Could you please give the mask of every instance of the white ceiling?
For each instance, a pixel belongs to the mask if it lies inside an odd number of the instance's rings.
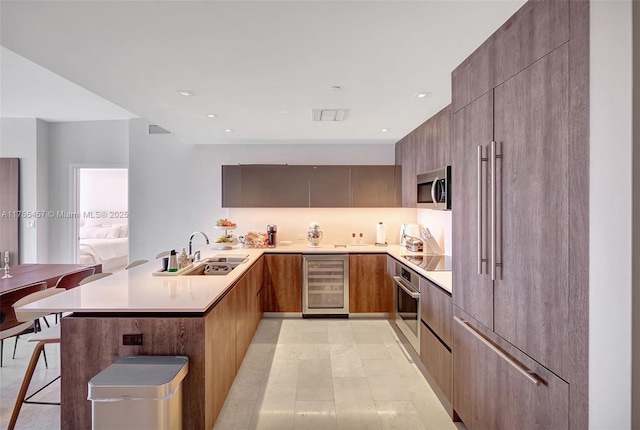
[[[119,119],[140,116],[193,143],[394,143],[450,102],[450,72],[525,2],[521,1],[103,1],[1,1],[0,6],[1,79],[1,116],[6,117],[37,117],[52,121]],[[315,108],[348,108],[344,122],[311,122],[311,110]],[[196,95],[184,98],[178,90],[188,89]],[[418,92],[432,93],[423,100],[413,97]],[[329,89],[337,84],[342,90]]]

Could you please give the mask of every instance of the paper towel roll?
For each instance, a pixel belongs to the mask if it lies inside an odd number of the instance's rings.
[[[385,225],[381,222],[379,222],[376,227],[376,243],[381,244],[387,243],[386,242],[386,229]]]

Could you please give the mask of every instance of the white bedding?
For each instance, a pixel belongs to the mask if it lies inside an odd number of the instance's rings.
[[[128,253],[128,238],[105,239],[80,239],[80,255],[91,255],[97,263],[104,262],[127,255]]]

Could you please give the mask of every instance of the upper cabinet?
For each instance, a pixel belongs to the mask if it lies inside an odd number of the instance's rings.
[[[487,40],[452,72],[452,109],[454,113],[518,73],[569,40],[569,1],[544,0],[542,1],[529,1]]]
[[[392,207],[396,206],[395,179],[395,165],[382,165],[380,166],[351,166],[351,207]]]
[[[399,196],[403,184],[397,180],[399,169],[394,165],[354,166],[343,165],[327,166],[283,165],[255,165],[222,166],[222,207],[391,207],[400,206]]]
[[[396,143],[396,165],[401,166],[402,188],[402,207],[416,207],[416,191],[417,185],[416,181],[417,175],[441,168],[451,164],[451,104],[430,118],[402,139]]]

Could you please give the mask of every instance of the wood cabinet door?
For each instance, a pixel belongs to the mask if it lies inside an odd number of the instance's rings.
[[[452,127],[452,120],[451,105],[448,105],[435,115],[436,122],[435,133],[435,144],[433,149],[434,169],[442,168],[451,164],[451,149]]]
[[[437,133],[436,128],[437,122],[434,116],[429,119],[419,126],[411,133],[414,141],[414,155],[415,171],[416,175],[425,173],[435,169],[436,167],[436,160],[434,160],[434,154],[436,143],[437,145],[436,138]]]
[[[454,367],[453,386],[453,403],[454,409],[469,430],[511,430],[516,429],[539,430],[557,430],[568,429],[569,393],[569,385],[551,372],[506,343],[499,345],[492,339],[464,318],[455,320],[454,327],[453,363]]]
[[[455,287],[452,294],[453,303],[478,320],[488,328],[493,329],[493,282],[487,274],[488,264],[482,264],[482,275],[478,275],[478,245],[484,258],[488,257],[488,214],[486,206],[478,207],[478,145],[487,146],[493,138],[493,92],[489,92],[453,115],[452,177],[452,226],[453,282]],[[483,197],[487,196],[488,188],[483,185],[481,190]],[[481,179],[481,184],[486,184],[484,175]],[[482,222],[478,224],[478,216],[481,216]],[[478,232],[481,228],[480,243]]]
[[[386,254],[349,254],[349,313],[377,313],[388,312],[393,305],[393,290],[387,281],[386,270],[386,266],[387,258]]]
[[[431,376],[442,391],[449,402],[453,402],[452,377],[452,372],[453,364],[451,351],[422,321],[420,324],[420,357],[421,361]]]
[[[266,312],[302,312],[302,254],[266,254],[264,258],[263,310]]]
[[[241,189],[241,199],[243,207],[309,207],[309,179],[308,166],[282,166],[252,165],[250,166],[242,166]]]
[[[396,203],[395,194],[395,165],[363,166],[351,166],[350,172],[351,194],[351,207],[394,207]]]
[[[452,344],[452,333],[453,307],[451,297],[448,293],[438,287],[428,280],[420,276],[419,280],[420,290],[420,317],[440,339],[450,348]]]
[[[252,326],[252,337],[263,316],[261,294],[263,289],[264,257],[260,257],[254,264],[249,272],[251,288],[250,307]]]
[[[402,183],[403,187],[402,192],[402,207],[416,207],[417,194],[415,155],[415,137],[413,132],[401,140],[401,144],[402,148],[401,152],[402,160]]]
[[[502,262],[502,271],[498,270],[494,288],[495,332],[561,376],[566,375],[568,337],[567,326],[569,283],[568,174],[568,46],[564,45],[495,89],[495,139],[501,147],[502,157],[498,164],[497,186],[498,194],[498,263]]]
[[[393,278],[396,274],[396,261],[392,256],[387,256],[386,267],[386,281],[387,287],[391,292],[391,297],[389,307],[389,314],[391,320],[395,320],[396,299],[395,294],[396,286],[395,281]]]
[[[350,207],[350,175],[351,167],[347,165],[345,166],[313,166],[309,168],[309,207]]]
[[[236,318],[235,368],[236,374],[239,369],[252,339],[253,332],[251,311],[250,307],[251,295],[250,274],[247,272],[235,285],[229,295]]]
[[[19,210],[19,193],[20,189],[19,172],[19,158],[0,158],[0,199],[0,212],[5,211],[10,212]],[[7,249],[10,254],[10,265],[14,266],[19,264],[19,216],[0,216],[0,251],[4,253]],[[3,259],[0,265],[4,266]]]

